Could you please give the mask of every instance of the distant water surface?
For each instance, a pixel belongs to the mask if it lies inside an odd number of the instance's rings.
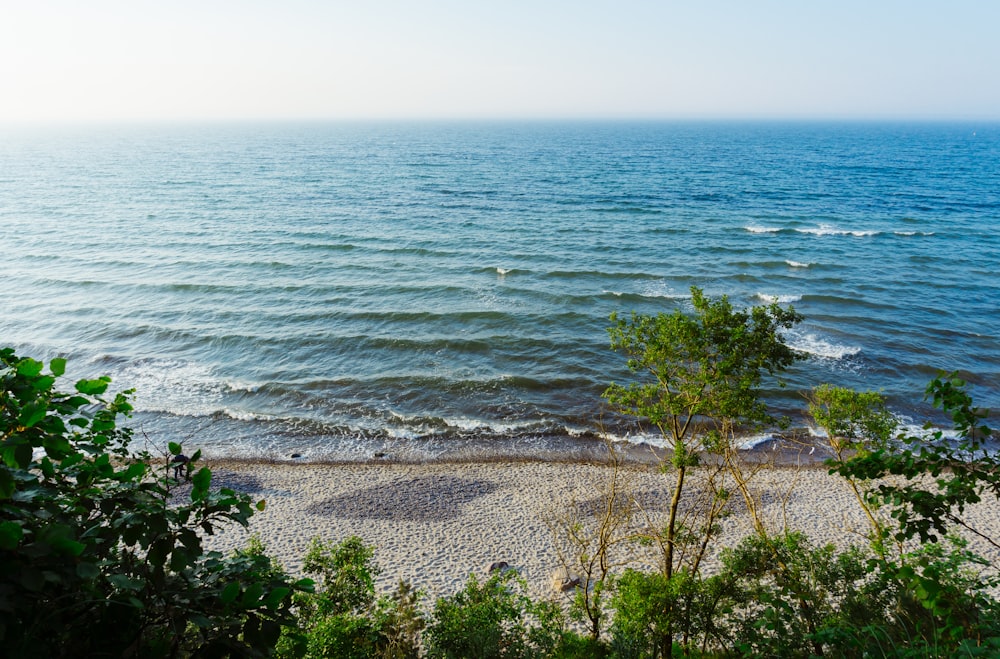
[[[316,123],[0,129],[0,342],[37,357],[67,356],[74,375],[110,374],[118,386],[137,388],[137,425],[153,443],[179,438],[214,455],[358,460],[379,452],[402,457],[529,455],[558,458],[587,450],[601,421],[613,435],[642,441],[642,432],[601,413],[601,393],[610,381],[625,379],[624,359],[608,350],[608,314],[688,309],[691,285],[747,306],[776,298],[807,317],[787,340],[811,356],[768,394],[778,411],[797,416],[807,389],[824,381],[883,391],[906,423],[923,421],[922,389],[939,369],[961,371],[980,406],[1000,407],[1000,125],[957,124],[681,123]]]

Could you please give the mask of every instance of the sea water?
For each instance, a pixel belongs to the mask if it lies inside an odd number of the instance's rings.
[[[1000,405],[1000,125],[946,124],[715,122],[389,123],[385,122],[21,127],[0,128],[0,342],[36,358],[68,357],[73,378],[110,374],[116,387],[136,389],[136,436],[157,446],[174,439],[218,456],[365,460],[376,454],[411,459],[529,455],[554,458],[584,453],[604,433],[635,442],[654,440],[648,431],[604,412],[601,394],[611,381],[628,381],[623,358],[608,348],[609,313],[689,311],[692,285],[743,307],[778,300],[806,316],[785,338],[809,357],[786,374],[784,389],[768,381],[767,400],[803,428],[804,393],[821,382],[882,391],[903,422],[918,424],[928,415],[923,388],[940,370],[960,372],[979,406]]]

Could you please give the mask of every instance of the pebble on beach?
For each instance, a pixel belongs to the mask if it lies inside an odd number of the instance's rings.
[[[243,546],[251,534],[258,534],[272,556],[293,574],[300,572],[302,559],[313,536],[338,541],[355,534],[375,548],[375,560],[382,569],[377,586],[388,592],[402,577],[434,598],[453,594],[462,588],[471,573],[484,580],[491,569],[516,569],[534,597],[553,597],[553,575],[563,567],[550,521],[570,507],[597,500],[610,472],[604,465],[569,463],[450,463],[404,464],[381,461],[373,464],[280,464],[221,462],[213,465],[213,482],[267,501],[265,509],[252,517],[249,529],[232,526],[207,539],[208,548],[227,551]],[[832,543],[840,547],[862,542],[865,518],[845,483],[822,468],[782,468],[762,471],[754,480],[762,495],[764,517],[778,530],[783,525],[805,532],[816,544]],[[625,469],[626,485],[653,514],[668,501],[669,479],[654,468]],[[716,569],[719,549],[737,544],[751,529],[745,510],[737,501],[732,515],[722,521],[722,532],[704,569]],[[1000,537],[1000,505],[993,501],[966,511],[985,529]],[[995,549],[974,539],[969,548],[992,560],[1000,559]],[[637,556],[638,567],[651,568],[648,557]],[[559,593],[570,594],[572,589],[560,582]]]

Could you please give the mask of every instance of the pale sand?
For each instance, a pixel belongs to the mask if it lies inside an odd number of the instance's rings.
[[[233,525],[209,540],[209,548],[229,550],[243,545],[251,532],[259,535],[268,549],[293,575],[300,572],[301,560],[312,537],[339,540],[354,534],[376,547],[375,560],[384,570],[377,583],[381,592],[389,591],[401,577],[434,598],[452,594],[461,588],[471,572],[482,578],[491,562],[506,561],[522,575],[534,596],[551,596],[550,578],[560,564],[554,535],[546,520],[584,502],[597,500],[611,470],[604,465],[528,462],[451,463],[415,464],[375,463],[339,465],[216,462],[212,465],[214,486],[229,487],[266,501],[265,511],[255,514],[248,530]],[[784,467],[765,470],[754,481],[763,494],[765,516],[774,528],[787,527],[805,532],[817,543],[831,542],[842,547],[861,540],[857,532],[866,530],[863,514],[845,483],[822,468],[796,469]],[[671,478],[651,468],[637,467],[623,471],[630,488],[653,514],[666,508]],[[709,571],[717,564],[718,549],[736,544],[749,530],[745,507],[737,502],[732,516],[722,521],[722,533],[706,566]],[[968,512],[979,526],[1000,539],[1000,506],[995,501]],[[981,540],[970,547],[993,562],[1000,562],[1000,553]],[[637,557],[636,566],[652,566],[648,558]]]

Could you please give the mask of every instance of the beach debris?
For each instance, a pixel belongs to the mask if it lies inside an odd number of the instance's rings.
[[[560,567],[555,570],[552,575],[551,582],[552,588],[557,592],[565,592],[579,587],[581,583],[581,578],[573,574],[566,567]]]
[[[380,452],[382,451],[374,453],[373,457],[377,459],[383,459],[389,456],[386,452]]]
[[[298,453],[292,453],[290,456],[291,459],[297,459],[302,457],[302,454]]]

